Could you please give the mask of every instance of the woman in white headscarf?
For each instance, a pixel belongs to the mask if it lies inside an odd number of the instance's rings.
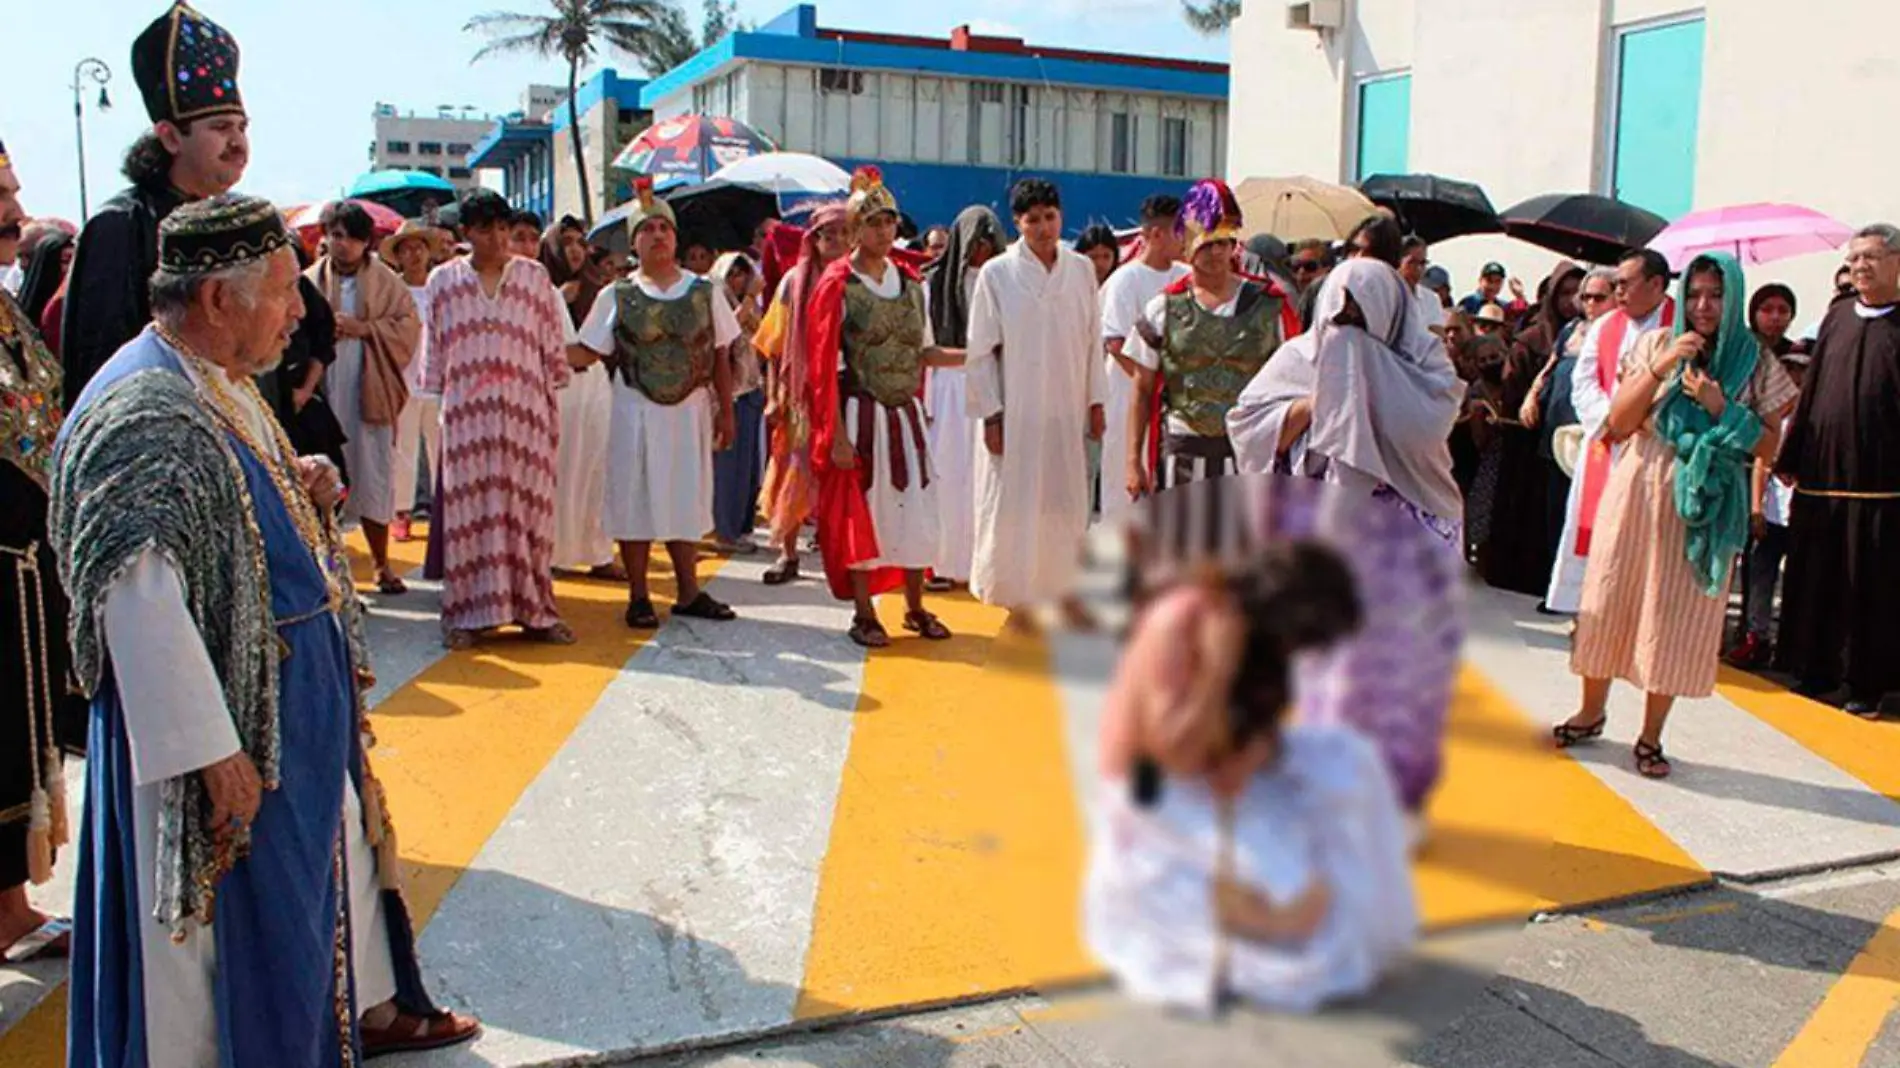
[[[1349,551],[1366,609],[1364,630],[1339,648],[1302,666],[1299,689],[1302,719],[1351,722],[1379,743],[1408,812],[1419,814],[1441,771],[1443,729],[1458,668],[1463,629],[1459,604],[1462,500],[1452,474],[1448,439],[1465,391],[1443,343],[1418,318],[1414,301],[1397,271],[1382,262],[1362,257],[1346,262],[1329,274],[1316,303],[1313,328],[1281,348],[1243,392],[1227,420],[1241,473],[1278,472],[1328,481],[1373,505],[1352,511],[1357,529],[1337,542]]]

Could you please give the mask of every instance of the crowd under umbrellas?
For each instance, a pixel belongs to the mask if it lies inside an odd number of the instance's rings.
[[[1894,427],[1900,426],[1900,229],[1849,226],[1791,205],[1749,205],[1665,221],[1610,198],[1557,192],[1496,212],[1477,186],[1436,176],[1381,176],[1357,190],[1304,179],[1201,182],[1127,206],[1139,229],[1127,246],[1064,217],[1060,184],[1034,175],[920,234],[876,167],[847,176],[758,152],[659,187],[646,175],[608,226],[536,218],[484,189],[446,205],[429,183],[379,177],[326,204],[289,209],[237,192],[250,151],[233,35],[181,3],[138,36],[132,63],[154,126],[127,157],[131,186],[85,223],[57,300],[56,352],[11,293],[0,299],[5,543],[17,617],[46,619],[0,650],[11,721],[0,920],[11,956],[70,955],[73,1057],[87,1062],[125,1044],[194,1062],[331,1064],[472,1040],[481,1025],[437,1006],[423,987],[388,814],[366,750],[374,660],[363,618],[407,592],[387,545],[412,534],[419,490],[394,476],[423,466],[444,645],[461,654],[508,632],[570,644],[552,574],[577,569],[627,583],[626,627],[733,623],[740,614],[697,580],[702,539],[743,552],[762,513],[779,557],[762,582],[799,583],[809,528],[826,592],[853,610],[838,639],[867,651],[953,638],[932,606],[966,591],[1033,636],[1052,604],[1075,627],[1094,622],[1074,591],[1090,520],[1122,511],[1137,609],[1106,705],[1100,775],[1108,803],[1083,905],[1093,946],[1133,993],[1205,1011],[1223,992],[1294,1012],[1367,991],[1418,938],[1404,867],[1442,773],[1444,730],[1459,661],[1463,568],[1574,617],[1579,711],[1551,731],[1563,748],[1606,737],[1605,694],[1616,679],[1646,692],[1630,758],[1644,776],[1670,774],[1663,736],[1673,703],[1711,688],[1737,559],[1749,556],[1747,634],[1732,656],[1759,663],[1767,646],[1804,692],[1873,719],[1900,678]],[[1430,241],[1501,232],[1568,256],[1533,293],[1492,263],[1463,301],[1428,283]],[[1845,278],[1811,339],[1794,336],[1795,293],[1747,286],[1747,268],[1846,246]],[[74,821],[59,789],[62,754],[86,754],[86,827],[73,921],[34,912],[24,886],[44,881]],[[355,527],[377,565],[373,602],[354,586],[344,545]],[[10,163],[0,148],[0,232],[25,215]],[[1542,530],[1495,506],[1535,487]],[[675,573],[670,605],[648,582],[656,542]],[[901,594],[903,634],[886,631],[875,601]],[[688,124],[737,152],[740,133],[717,122]],[[1772,637],[1774,588],[1786,551],[1783,627]]]

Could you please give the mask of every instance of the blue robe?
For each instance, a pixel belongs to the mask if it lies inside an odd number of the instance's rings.
[[[345,770],[361,791],[363,764],[354,693],[355,671],[343,621],[328,608],[324,575],[303,543],[263,463],[230,435],[255,505],[268,565],[273,616],[289,653],[280,674],[281,786],[265,793],[253,825],[251,852],[220,882],[212,931],[215,947],[214,993],[220,1068],[335,1068],[357,1045],[351,960],[343,840]],[[157,923],[147,900],[154,873],[137,868],[131,756],[117,680],[109,668],[92,702],[87,790],[76,895],[69,1025],[68,1065],[146,1068],[148,1057],[140,925]],[[408,915],[397,891],[383,893],[401,1008],[424,1017],[435,1011],[422,987]],[[177,357],[148,331],[122,349],[87,387],[74,412],[125,376],[152,369],[185,374]]]

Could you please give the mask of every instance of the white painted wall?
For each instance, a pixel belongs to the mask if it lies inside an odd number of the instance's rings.
[[[1800,6],[1772,0],[1391,0],[1354,0],[1350,27],[1331,36],[1285,28],[1286,0],[1247,0],[1232,32],[1231,142],[1227,147],[1227,173],[1235,183],[1253,175],[1305,174],[1340,181],[1350,162],[1354,75],[1410,68],[1413,76],[1409,169],[1477,180],[1500,209],[1540,192],[1593,191],[1600,185],[1613,27],[1703,10],[1708,23],[1696,179],[1696,208],[1768,200],[1806,204],[1855,225],[1878,219],[1900,222],[1892,181],[1900,156],[1877,131],[1900,92],[1900,1],[1834,0]],[[1503,260],[1532,290],[1556,258],[1527,244],[1504,238],[1466,238],[1434,248],[1433,260],[1451,270],[1458,293],[1468,292],[1485,260]],[[1748,270],[1751,283],[1787,280],[1803,298],[1802,320],[1819,311],[1839,255],[1828,253]]]

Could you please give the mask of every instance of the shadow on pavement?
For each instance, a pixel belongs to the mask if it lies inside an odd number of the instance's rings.
[[[435,998],[447,1007],[480,1015],[488,1033],[468,1047],[387,1060],[399,1068],[446,1068],[535,1064],[606,1055],[645,1057],[714,1045],[729,1045],[790,1028],[799,992],[794,984],[754,978],[749,964],[725,946],[696,936],[677,915],[691,904],[659,902],[651,911],[579,898],[499,871],[464,871],[454,889],[458,902],[453,930],[438,921],[425,930],[421,944],[425,977]],[[899,1064],[930,1068],[948,1064],[955,1043],[918,1033],[903,1035],[902,1059],[823,1062],[841,1064]],[[843,1009],[807,1003],[808,1017],[798,1027],[812,1029],[828,1014],[843,1018]]]

